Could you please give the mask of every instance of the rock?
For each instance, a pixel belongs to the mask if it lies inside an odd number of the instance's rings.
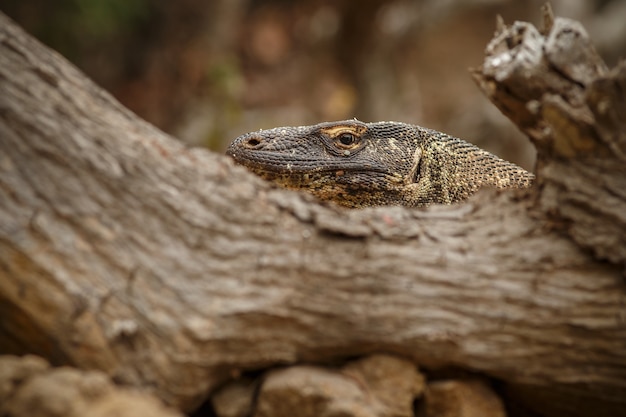
[[[96,371],[86,371],[68,367],[52,368],[44,359],[33,356],[20,357],[8,356],[0,356],[0,415],[15,417],[75,417],[87,415],[94,417],[129,417],[139,415],[148,415],[156,417],[181,417],[180,413],[163,405],[160,400],[147,394],[115,386],[104,373]]]
[[[285,369],[273,371],[268,374],[259,394],[255,417],[350,417],[376,417],[380,415],[377,404],[364,391],[355,380],[342,374],[338,371],[311,366],[295,366]]]
[[[215,412],[218,417],[246,417],[251,415],[253,406],[254,396],[257,386],[256,382],[248,378],[243,378],[231,382],[227,384],[212,395],[211,400]]]
[[[367,387],[367,392],[378,400],[386,408],[384,416],[403,417],[413,417],[413,400],[423,394],[425,387],[425,378],[418,371],[417,367],[410,361],[393,356],[380,354],[367,357],[350,363],[343,368],[342,373],[355,378]]]
[[[507,417],[503,404],[501,400],[486,383],[478,379],[471,380],[455,380],[439,381],[428,384],[425,396],[425,400],[424,417]]]
[[[0,413],[3,409],[2,404],[6,404],[13,395],[17,388],[26,380],[34,375],[42,373],[49,368],[49,364],[42,358],[32,355],[20,357],[9,355],[0,356]]]
[[[424,390],[424,379],[411,362],[388,355],[375,355],[350,363],[340,370],[311,366],[296,366],[270,372],[266,377],[258,396],[255,417],[413,417],[413,400]]]

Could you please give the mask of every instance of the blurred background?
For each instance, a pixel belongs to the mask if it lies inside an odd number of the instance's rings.
[[[418,124],[461,137],[532,170],[535,152],[512,124],[477,90],[467,69],[481,65],[484,49],[494,33],[496,15],[500,14],[508,24],[520,19],[539,25],[541,0],[209,0],[181,0],[177,1],[135,0],[0,0],[0,9],[43,42],[62,54],[138,115],[185,142],[221,151],[237,136],[248,131],[285,125],[301,125],[356,117],[364,121],[393,120]],[[554,14],[582,21],[609,66],[626,56],[626,0],[552,0]]]

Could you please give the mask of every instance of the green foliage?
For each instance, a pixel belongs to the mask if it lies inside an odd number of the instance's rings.
[[[72,5],[74,10],[71,16],[73,23],[71,26],[85,30],[92,35],[97,37],[108,36],[126,28],[146,15],[148,10],[148,0],[68,0]]]
[[[133,31],[143,22],[148,20],[153,10],[153,3],[149,0],[59,0],[52,2],[45,0],[6,0],[2,6],[2,10],[22,24],[24,28],[42,41],[71,59],[77,58],[85,50],[92,48],[98,48],[112,41],[118,41]]]

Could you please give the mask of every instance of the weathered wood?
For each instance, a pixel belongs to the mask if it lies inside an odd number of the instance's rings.
[[[538,148],[538,180],[541,191],[539,206],[544,213],[552,214],[557,221],[565,223],[564,229],[580,246],[591,249],[598,257],[617,263],[626,263],[626,130],[626,60],[610,72],[593,46],[585,30],[580,23],[564,18],[554,18],[548,4],[544,8],[544,27],[541,32],[529,23],[515,22],[511,27],[500,31],[488,45],[484,65],[474,72],[474,78],[485,93],[500,110],[522,129]]]
[[[618,213],[626,213],[623,195],[612,187],[625,181],[615,177],[616,151],[622,142],[612,141],[603,148],[605,165],[569,165],[560,154],[545,153],[539,188],[528,193],[481,193],[464,205],[423,210],[393,207],[353,211],[318,204],[306,196],[273,188],[224,157],[199,149],[189,149],[134,116],[55,53],[51,52],[0,16],[0,351],[38,353],[55,363],[105,371],[117,381],[147,388],[178,408],[192,409],[223,381],[247,370],[305,361],[318,362],[372,352],[391,352],[410,358],[423,367],[460,366],[505,380],[536,409],[571,415],[615,415],[626,406],[626,297],[621,265],[599,261],[569,237],[576,236],[576,212],[545,212],[563,196],[576,195],[579,200],[565,207],[595,207],[594,224],[606,231],[622,224]],[[622,249],[592,244],[596,255],[623,262]],[[608,139],[619,135],[599,118],[595,120]],[[612,186],[596,194],[590,175]],[[598,84],[624,83],[608,75]],[[561,232],[562,220],[568,221],[570,235]],[[554,171],[551,157],[567,171]],[[622,100],[609,94],[603,100]],[[537,394],[550,393],[544,402]],[[602,203],[611,192],[615,198]]]

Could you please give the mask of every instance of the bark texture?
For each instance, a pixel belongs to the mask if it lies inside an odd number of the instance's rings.
[[[12,353],[37,353],[54,363],[104,371],[118,382],[144,388],[181,410],[193,409],[223,382],[249,370],[303,362],[323,362],[375,352],[395,353],[427,368],[456,365],[503,380],[512,396],[547,415],[618,415],[626,406],[626,294],[624,280],[626,205],[624,102],[626,64],[608,72],[600,65],[586,65],[593,48],[576,22],[556,20],[543,35],[528,25],[502,28],[477,79],[498,105],[530,134],[540,150],[537,188],[523,193],[485,191],[463,205],[420,210],[392,207],[352,211],[316,203],[311,197],[274,188],[222,156],[186,147],[136,117],[63,60],[0,15],[0,351]],[[570,48],[552,48],[549,39],[565,39]]]
[[[626,60],[610,71],[595,50],[585,30],[580,23],[567,19],[553,17],[547,4],[544,8],[543,28],[539,30],[529,23],[516,22],[510,27],[501,26],[486,50],[486,58],[482,67],[474,72],[475,79],[488,97],[531,139],[538,149],[538,186],[541,190],[538,207],[545,213],[554,215],[556,221],[568,223],[565,228],[572,239],[580,245],[591,250],[599,257],[618,264],[626,263],[626,186]]]

